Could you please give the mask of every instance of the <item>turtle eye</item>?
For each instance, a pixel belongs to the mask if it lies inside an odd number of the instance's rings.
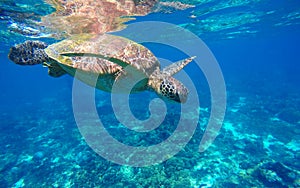
[[[187,95],[187,89],[178,81],[173,78],[171,79],[166,80],[168,79],[163,80],[163,81],[160,86],[160,90],[159,94],[164,97],[170,100],[183,103],[186,101]]]

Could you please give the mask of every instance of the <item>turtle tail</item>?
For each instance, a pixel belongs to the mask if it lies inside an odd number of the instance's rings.
[[[10,50],[9,55],[8,53],[8,58],[15,63],[21,65],[34,65],[49,61],[50,58],[48,56],[44,50],[48,46],[46,43],[39,41],[34,41],[28,40],[30,41],[25,41],[24,43],[13,46]]]

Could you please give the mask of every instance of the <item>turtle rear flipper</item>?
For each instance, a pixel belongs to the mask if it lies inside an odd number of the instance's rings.
[[[15,63],[21,65],[30,65],[41,64],[41,63],[49,61],[49,57],[48,56],[45,52],[44,49],[47,48],[48,45],[46,43],[39,41],[30,41],[30,40],[20,44],[19,44],[11,48],[9,53],[8,58]]]
[[[49,64],[47,63],[43,63],[43,66],[48,68],[48,74],[53,77],[59,77],[67,73],[61,66],[54,62],[53,62]]]

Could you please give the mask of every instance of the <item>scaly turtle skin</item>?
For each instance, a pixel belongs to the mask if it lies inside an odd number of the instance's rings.
[[[27,41],[11,48],[8,58],[17,64],[26,65],[44,64],[49,70],[49,76],[58,77],[67,73],[75,77],[76,71],[80,71],[80,74],[76,74],[76,78],[88,84],[104,91],[111,92],[114,84],[119,83],[117,92],[127,91],[136,92],[147,90],[155,91],[160,97],[183,103],[187,100],[188,90],[184,85],[172,76],[195,58],[193,57],[174,63],[160,71],[160,64],[158,60],[149,49],[139,44],[125,38],[108,34],[97,35],[85,34],[80,34],[48,46],[48,45],[40,41]],[[141,80],[136,84],[133,89],[129,88],[129,80],[134,81],[135,78]],[[98,78],[95,86],[95,76]]]

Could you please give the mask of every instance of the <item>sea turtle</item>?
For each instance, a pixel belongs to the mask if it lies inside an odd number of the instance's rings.
[[[8,56],[10,60],[20,65],[29,65],[42,64],[48,68],[49,76],[58,77],[67,73],[74,76],[78,69],[81,73],[77,78],[87,84],[108,92],[112,92],[113,85],[117,82],[122,83],[117,86],[126,88],[127,84],[126,79],[137,75],[144,77],[132,88],[131,92],[137,92],[147,90],[155,91],[160,97],[183,103],[187,101],[188,90],[183,84],[172,76],[194,59],[196,57],[191,57],[172,64],[161,70],[160,69],[160,64],[158,60],[151,51],[142,45],[123,37],[117,36],[110,34],[95,35],[87,34],[80,34],[53,44],[48,46],[46,43],[39,41],[32,41],[30,40],[12,47]],[[96,86],[93,80],[91,75],[97,76]]]

